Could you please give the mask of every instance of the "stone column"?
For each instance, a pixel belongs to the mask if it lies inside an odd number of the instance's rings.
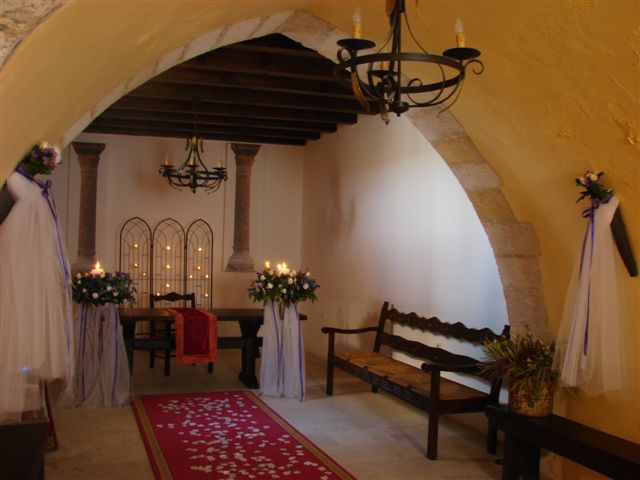
[[[72,273],[90,270],[96,261],[95,255],[96,219],[97,187],[97,172],[100,155],[105,148],[105,144],[77,142],[72,142],[73,149],[78,156],[81,172],[81,178],[79,210],[78,251],[77,258],[72,267]]]
[[[254,267],[250,252],[250,188],[251,170],[256,155],[260,149],[260,145],[244,144],[238,144],[232,143],[231,146],[236,158],[235,214],[234,217],[234,235],[233,252],[228,261],[227,270],[236,271],[253,271]]]

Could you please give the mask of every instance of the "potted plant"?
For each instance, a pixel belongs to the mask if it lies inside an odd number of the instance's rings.
[[[532,416],[547,416],[552,414],[553,396],[558,377],[558,371],[553,364],[555,344],[547,344],[535,337],[530,332],[523,336],[516,336],[512,338],[502,338],[485,343],[483,347],[486,358],[482,365],[482,372],[490,381],[500,377],[509,382],[509,407],[511,411],[517,414]]]

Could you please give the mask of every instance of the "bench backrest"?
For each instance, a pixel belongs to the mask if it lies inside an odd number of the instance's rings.
[[[438,347],[432,347],[416,341],[408,340],[402,337],[385,331],[385,323],[390,322],[392,331],[393,324],[406,326],[423,331],[474,344],[481,345],[488,340],[490,341],[501,337],[488,328],[476,329],[467,327],[459,322],[451,324],[442,321],[435,317],[428,318],[422,317],[414,313],[403,313],[394,308],[389,308],[389,303],[385,302],[381,310],[374,346],[374,351],[379,353],[381,345],[385,345],[396,351],[403,352],[412,356],[428,360],[432,362],[457,366],[477,363],[479,360],[463,355],[455,354]],[[503,329],[502,335],[509,336],[509,325]]]

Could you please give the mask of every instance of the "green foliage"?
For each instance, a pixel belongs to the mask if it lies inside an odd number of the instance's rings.
[[[483,375],[490,380],[501,378],[508,380],[512,389],[516,390],[530,402],[532,398],[543,393],[552,391],[556,384],[559,372],[553,365],[555,349],[555,344],[548,345],[534,337],[530,332],[523,336],[517,336],[513,338],[503,338],[485,343],[483,347],[485,359],[481,367]]]
[[[129,275],[122,272],[107,273],[103,272],[98,274],[94,273],[77,273],[72,284],[73,300],[77,303],[87,305],[100,306],[109,303],[121,304],[126,301],[134,301],[135,288]]]

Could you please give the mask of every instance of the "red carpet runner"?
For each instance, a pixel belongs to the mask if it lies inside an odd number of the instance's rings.
[[[331,480],[342,479],[355,480],[352,476],[272,410],[251,392],[211,392],[203,393],[134,396],[132,405],[156,479],[189,480],[205,479],[264,480],[278,479],[301,480]]]

